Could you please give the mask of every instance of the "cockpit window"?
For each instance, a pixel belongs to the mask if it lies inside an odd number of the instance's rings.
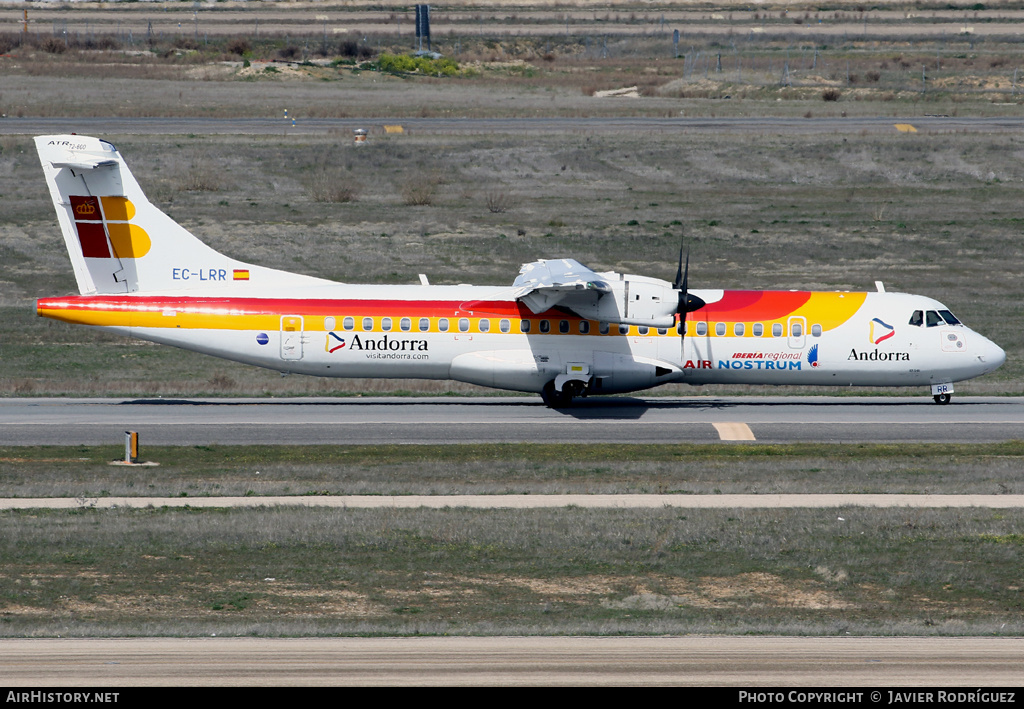
[[[927,327],[934,327],[942,324],[942,320],[936,311],[926,311],[926,323]]]
[[[908,325],[920,327],[923,323],[923,310],[917,310],[913,312]]]
[[[957,325],[962,323],[948,310],[940,310],[938,312],[945,322],[950,325]]]

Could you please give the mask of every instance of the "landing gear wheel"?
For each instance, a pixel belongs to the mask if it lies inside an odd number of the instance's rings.
[[[544,402],[549,408],[556,409],[566,408],[570,406],[573,398],[571,391],[564,387],[562,391],[555,390],[554,380],[546,384],[541,393],[542,398]]]
[[[944,394],[940,394],[933,396],[933,398],[936,404],[945,405],[949,404],[951,400],[951,394],[946,393]]]

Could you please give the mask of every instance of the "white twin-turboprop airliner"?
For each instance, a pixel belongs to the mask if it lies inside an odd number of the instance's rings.
[[[575,397],[642,390],[670,382],[804,385],[929,386],[937,403],[949,403],[955,382],[987,374],[1005,362],[1004,350],[960,322],[945,305],[925,296],[883,292],[841,292],[688,290],[681,254],[675,282],[615,272],[594,272],[571,258],[526,263],[510,287],[428,285],[364,285],[345,284],[243,263],[212,250],[148,201],[114,145],[91,136],[38,136],[35,141],[81,294],[41,299],[36,307],[40,316],[103,328],[112,332],[276,370],[317,376],[448,379],[502,389],[539,393],[550,407],[564,407]]]

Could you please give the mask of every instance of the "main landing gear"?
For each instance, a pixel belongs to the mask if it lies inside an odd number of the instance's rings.
[[[950,404],[952,394],[948,393],[941,394],[933,395],[933,399],[936,404],[945,405]]]
[[[571,380],[564,383],[561,391],[557,391],[555,387],[555,382],[552,380],[545,385],[541,392],[542,399],[545,405],[553,409],[562,409],[570,407],[575,396],[581,396],[585,395],[585,386],[584,382]]]

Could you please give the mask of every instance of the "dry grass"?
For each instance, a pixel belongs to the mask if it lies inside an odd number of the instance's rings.
[[[436,175],[422,175],[409,178],[399,187],[403,204],[410,206],[430,206],[434,204],[441,181]]]
[[[322,169],[315,172],[306,180],[307,192],[311,199],[316,202],[327,203],[347,203],[357,199],[359,192],[359,184],[349,175],[336,170]]]
[[[485,196],[485,203],[489,212],[493,214],[502,214],[517,206],[519,201],[516,195],[510,193],[502,189],[492,189],[487,192]]]
[[[1020,634],[1024,628],[1017,603],[1021,517],[1015,512],[851,509],[830,510],[705,510],[597,511],[572,509],[523,511],[427,510],[91,510],[0,514],[0,601],[3,635],[107,635],[145,628],[148,634],[419,634],[628,633],[753,632],[787,634]]]
[[[744,446],[706,444],[665,446],[579,445],[568,451],[561,445],[235,446],[169,447],[145,446],[145,459],[159,462],[161,467],[131,470],[107,465],[124,452],[114,447],[0,447],[0,497],[214,496],[287,495],[620,494],[809,494],[813,493],[940,494],[1022,494],[1024,486],[1018,475],[1024,456],[1020,442],[987,446],[922,444],[850,446],[821,444]]]
[[[178,180],[178,189],[190,192],[218,192],[228,187],[228,183],[223,174],[216,166],[206,162],[194,162]]]

